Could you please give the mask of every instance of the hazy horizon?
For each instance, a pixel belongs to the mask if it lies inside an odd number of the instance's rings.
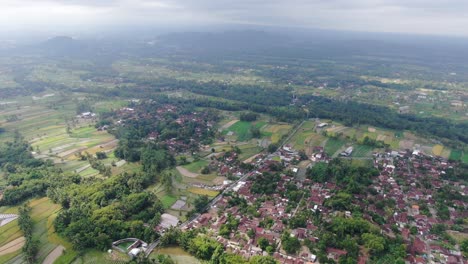
[[[242,0],[233,2],[223,0],[219,1],[207,0],[196,1],[176,0],[105,0],[101,1],[79,0],[3,0],[0,4],[0,22],[2,26],[0,33],[5,38],[18,38],[26,36],[52,36],[56,35],[87,36],[139,30],[144,31],[152,30],[163,33],[174,31],[199,31],[226,28],[248,28],[275,27],[294,28],[306,30],[331,30],[361,32],[396,33],[415,35],[428,35],[468,37],[468,19],[465,15],[468,11],[468,2],[454,0],[444,1],[428,0],[424,1],[420,0],[405,1],[401,0],[358,0],[354,1],[336,0],[331,1],[317,0],[308,1],[302,0],[294,0],[287,3],[278,0],[268,1],[263,0],[247,1]]]

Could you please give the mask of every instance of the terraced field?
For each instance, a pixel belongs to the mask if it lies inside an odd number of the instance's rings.
[[[87,152],[93,154],[99,151],[110,152],[116,147],[117,141],[114,137],[105,131],[97,131],[94,127],[94,120],[88,119],[76,118],[76,104],[68,96],[48,94],[51,96],[27,97],[18,98],[15,104],[2,105],[0,112],[0,124],[7,132],[0,134],[0,141],[4,141],[14,136],[15,131],[18,131],[25,139],[31,143],[36,157],[51,159],[61,168],[78,172],[83,176],[94,176],[98,174],[97,171],[86,167],[89,162],[76,159],[76,154],[82,152]],[[97,103],[102,111],[120,105],[124,102],[119,101],[116,103],[106,103],[106,101]],[[16,116],[15,121],[8,122],[12,116]],[[69,133],[67,133],[67,125],[69,128]],[[39,100],[33,98],[44,98]]]
[[[39,199],[34,199],[30,201],[30,207],[32,208],[31,217],[34,223],[33,236],[38,239],[41,246],[37,255],[38,263],[42,263],[42,260],[44,260],[50,252],[60,245],[66,246],[67,250],[63,257],[69,257],[77,254],[73,251],[70,244],[55,233],[52,223],[60,209],[60,206],[51,202],[48,198],[41,198]],[[17,220],[16,220],[0,228],[0,247],[18,239],[23,236],[19,228]],[[18,247],[16,251],[8,254],[3,254],[0,251],[0,263],[23,263],[21,257],[21,247]],[[11,207],[9,208],[0,208],[1,213],[16,213],[18,207]]]

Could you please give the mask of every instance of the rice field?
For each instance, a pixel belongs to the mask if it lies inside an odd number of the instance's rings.
[[[62,245],[67,248],[65,255],[71,255],[76,254],[72,249],[70,244],[55,233],[53,226],[53,221],[60,209],[60,205],[52,203],[48,198],[44,197],[44,198],[35,199],[31,200],[29,204],[32,209],[31,212],[31,217],[34,223],[33,233],[33,237],[39,240],[39,251],[37,255],[38,263],[42,263],[48,254],[59,245]],[[16,220],[0,228],[0,246],[1,246],[23,235],[19,228],[17,220]],[[0,263],[10,263],[8,262],[17,263],[22,259],[16,257],[21,254],[21,248],[19,250],[11,254],[0,256]],[[7,208],[1,208],[2,213],[17,213],[18,206]]]
[[[287,135],[290,131],[292,127],[292,126],[288,124],[268,124],[270,125],[266,125],[263,130],[267,133],[271,133],[270,139],[272,142],[273,143],[278,143],[281,139],[283,135]]]
[[[351,157],[371,157],[372,152],[374,148],[370,146],[364,145],[357,145],[353,146],[353,152],[351,155]]]
[[[93,154],[99,151],[111,152],[116,147],[117,142],[113,136],[105,131],[97,131],[94,127],[94,121],[85,119],[76,119],[76,113],[75,111],[76,103],[71,100],[72,96],[56,95],[52,95],[40,100],[33,100],[29,97],[18,98],[16,104],[3,106],[0,110],[0,124],[7,132],[0,134],[0,141],[4,141],[12,138],[15,130],[19,131],[24,138],[30,143],[35,153],[36,157],[51,159],[61,168],[73,171],[78,171],[83,176],[93,176],[99,174],[96,170],[85,168],[89,162],[78,160],[75,154],[87,152]],[[104,109],[113,106],[111,102],[102,101],[97,103]],[[5,120],[12,115],[18,116],[18,120],[10,123]],[[69,133],[67,133],[67,122],[70,126]],[[110,163],[110,158],[104,162]]]
[[[452,150],[450,154],[449,159],[454,160],[460,160],[462,158],[463,152],[460,150]]]
[[[435,145],[434,145],[432,149],[432,153],[437,156],[441,156],[444,149],[444,146],[443,146],[439,144]]]
[[[463,163],[467,163],[468,165],[468,153],[466,152],[465,151],[462,158],[462,161]]]
[[[206,195],[212,197],[214,197],[218,195],[219,193],[218,191],[210,190],[196,187],[192,187],[187,189],[188,192],[199,195]]]

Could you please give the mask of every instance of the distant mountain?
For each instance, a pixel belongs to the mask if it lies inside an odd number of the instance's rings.
[[[88,44],[83,41],[77,40],[67,36],[58,36],[47,40],[37,45],[36,49],[48,55],[52,55],[67,56],[73,57],[73,56],[86,54],[90,52],[91,48]]]

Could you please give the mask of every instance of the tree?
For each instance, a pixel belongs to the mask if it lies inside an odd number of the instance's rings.
[[[206,174],[205,175],[210,173],[211,172],[209,166],[204,166],[201,171],[202,174]]]
[[[291,234],[287,232],[285,232],[282,236],[281,240],[283,249],[289,254],[296,254],[299,250],[301,246],[301,244],[297,237],[291,236]]]
[[[196,212],[201,213],[205,210],[206,205],[208,204],[209,200],[208,196],[204,195],[200,195],[202,196],[198,196],[194,201],[194,205]]]
[[[279,262],[277,260],[270,256],[253,256],[249,261],[248,263],[251,264],[279,264]]]
[[[383,237],[379,236],[369,233],[365,233],[362,235],[362,239],[364,242],[365,247],[370,250],[373,254],[380,254],[384,251],[385,247],[385,240]]]
[[[468,239],[465,239],[465,241],[464,239],[460,245],[460,250],[464,253],[462,254],[466,257],[468,257]]]
[[[260,238],[259,238],[258,242],[258,246],[263,250],[267,250],[265,249],[269,246],[269,242],[266,238],[262,237]]]
[[[105,159],[107,158],[107,154],[104,152],[96,152],[96,158],[99,160]]]
[[[250,128],[250,132],[253,138],[259,138],[261,137],[261,133],[260,129],[255,126],[253,126]]]

